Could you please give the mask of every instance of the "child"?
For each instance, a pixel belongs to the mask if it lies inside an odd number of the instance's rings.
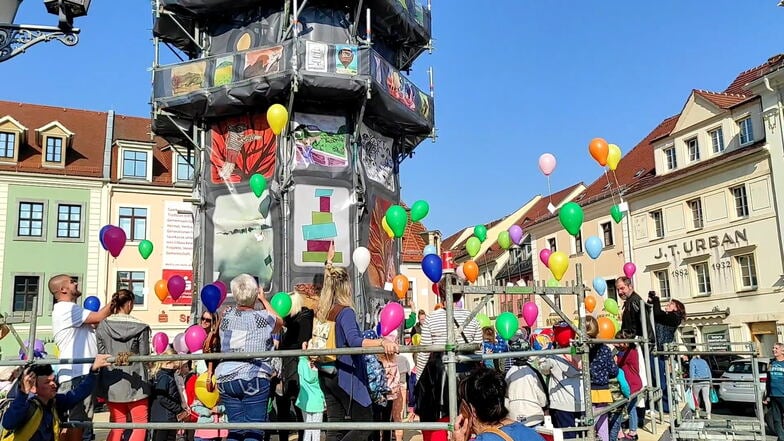
[[[379,422],[392,422],[392,413],[396,406],[395,402],[401,402],[401,390],[400,375],[396,355],[390,355],[382,354],[377,356],[384,369],[386,384],[389,392],[386,396],[386,404],[373,403],[374,413],[374,421]],[[391,441],[391,431],[381,431],[381,441]],[[389,341],[397,341],[398,332],[395,331],[382,338]],[[374,432],[370,439],[375,440],[379,439],[378,432]]]
[[[183,406],[182,398],[175,377],[175,372],[179,367],[179,363],[174,361],[160,361],[155,363],[150,372],[153,379],[152,401],[150,411],[150,422],[177,422],[186,420],[189,413]],[[152,441],[176,441],[177,430],[153,430]],[[169,355],[175,355],[176,351],[170,347],[163,353]]]
[[[617,345],[619,352],[617,356],[617,362],[618,366],[623,372],[625,378],[629,385],[631,394],[635,394],[641,390],[643,386],[640,374],[639,357],[638,351],[634,343],[622,343]],[[628,408],[629,416],[629,430],[622,436],[627,440],[637,440],[638,419],[637,408],[636,410],[637,396],[629,400]],[[634,339],[636,336],[631,330],[621,330],[616,335],[616,339]]]
[[[612,350],[606,344],[600,343],[595,343],[589,349],[589,370],[591,378],[591,388],[592,402],[597,410],[613,402],[613,398],[609,385],[611,378],[616,378],[619,370],[614,361]],[[598,417],[595,425],[599,438],[604,441],[608,441],[609,435],[608,417],[610,416],[606,413]],[[586,316],[586,333],[589,338],[593,339],[597,338],[599,331],[598,321],[593,316]]]
[[[225,413],[225,407],[219,404],[212,408],[208,408],[197,399],[195,399],[191,407],[192,412],[198,415],[198,423],[207,426],[211,423],[216,423],[223,422]],[[194,436],[194,441],[218,441],[227,436],[228,431],[224,429],[213,429],[205,428],[196,430]]]
[[[303,413],[305,423],[312,422],[318,423],[323,421],[323,414],[325,410],[325,399],[319,383],[318,370],[315,364],[318,357],[312,357],[300,356],[297,370],[299,378],[299,391],[296,402],[297,408],[301,409]],[[320,429],[308,429],[304,431],[303,441],[321,441]]]

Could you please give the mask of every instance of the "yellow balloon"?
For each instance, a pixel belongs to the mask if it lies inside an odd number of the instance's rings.
[[[609,144],[608,148],[609,148],[607,159],[607,165],[611,171],[615,171],[622,156],[622,152],[618,146],[614,144]]]
[[[280,135],[288,121],[288,112],[284,106],[280,104],[274,104],[268,108],[267,113],[267,120],[269,125],[271,129],[275,135]]]
[[[569,263],[568,256],[564,252],[560,251],[556,251],[551,254],[548,263],[551,271],[554,277],[558,281],[560,281],[564,275],[568,267]]]
[[[388,235],[390,238],[394,238],[394,233],[389,225],[387,221],[386,217],[385,215],[382,219],[382,226],[384,230]]]
[[[411,340],[414,346],[415,345],[419,345],[421,342],[421,335],[419,334],[415,334],[412,338]]]
[[[213,408],[218,403],[219,397],[219,393],[216,386],[213,390],[213,392],[209,392],[206,387],[207,385],[207,371],[197,377],[195,385],[195,391],[196,397],[206,408]],[[212,380],[213,385],[215,384],[214,377]]]

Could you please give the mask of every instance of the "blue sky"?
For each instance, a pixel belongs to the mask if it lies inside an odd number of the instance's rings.
[[[738,2],[734,0],[645,2],[621,0],[591,2],[499,0],[479,3],[462,0],[433,0],[435,54],[420,57],[411,76],[422,89],[427,89],[426,69],[432,65],[435,71],[438,142],[425,141],[402,166],[401,178],[405,202],[426,199],[432,208],[425,225],[449,235],[466,226],[487,222],[512,212],[535,195],[548,192],[546,181],[536,168],[539,154],[551,151],[558,159],[558,167],[552,177],[553,192],[579,181],[592,182],[602,171],[588,154],[587,143],[592,137],[602,136],[627,151],[664,118],[680,111],[692,88],[722,91],[738,73],[763,63],[768,57],[784,51],[784,10],[773,0]],[[151,5],[144,0],[94,0],[89,15],[76,21],[83,30],[79,46],[68,48],[54,42],[37,45],[24,54],[0,65],[4,86],[0,99],[99,110],[113,109],[123,114],[149,116],[150,76],[148,69],[153,59]],[[25,0],[20,9],[16,23],[56,24],[56,17],[47,14],[40,0]]]

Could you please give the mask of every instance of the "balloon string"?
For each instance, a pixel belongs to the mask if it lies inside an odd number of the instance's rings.
[[[608,174],[606,169],[604,169],[604,173],[608,183],[612,200],[613,205],[615,205],[615,201],[614,194],[612,190],[612,182],[611,182]]]
[[[547,177],[548,191],[548,195],[550,204],[552,205],[552,195],[551,184],[549,174]]]
[[[619,198],[622,202],[621,192],[621,189],[619,184],[615,170],[612,170],[613,175],[616,185],[619,197]]]

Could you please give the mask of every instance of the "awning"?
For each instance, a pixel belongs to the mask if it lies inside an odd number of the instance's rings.
[[[685,317],[686,322],[695,321],[713,320],[718,319],[723,319],[729,316],[730,312],[730,308],[721,309],[717,306],[710,311],[704,312],[697,312],[687,313],[686,318]]]

